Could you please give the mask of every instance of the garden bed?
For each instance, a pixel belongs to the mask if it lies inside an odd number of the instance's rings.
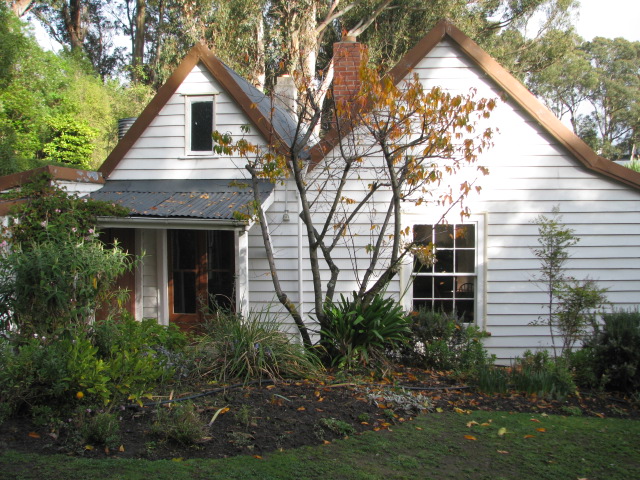
[[[512,393],[504,395],[484,395],[457,384],[446,375],[428,371],[404,369],[382,380],[373,377],[343,382],[330,378],[325,382],[302,381],[270,383],[237,388],[216,389],[215,393],[193,399],[196,415],[204,428],[194,444],[182,444],[170,438],[157,427],[157,407],[167,412],[177,408],[179,403],[154,407],[116,409],[120,431],[118,446],[109,448],[99,444],[79,444],[75,436],[76,424],[54,428],[34,425],[32,418],[15,417],[4,423],[0,429],[0,449],[47,454],[61,453],[96,458],[112,457],[158,459],[221,458],[242,454],[261,456],[271,451],[325,443],[368,430],[385,431],[422,413],[437,414],[443,411],[455,411],[463,415],[473,410],[493,410],[638,419],[640,415],[638,408],[624,398],[608,395],[574,394],[562,401],[544,399],[535,396]],[[209,384],[200,390],[181,394],[181,399],[212,388]],[[88,418],[97,412],[87,412]]]

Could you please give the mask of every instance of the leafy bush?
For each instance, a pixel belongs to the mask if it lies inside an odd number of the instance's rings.
[[[131,267],[132,263],[128,255],[117,247],[107,249],[100,242],[68,242],[46,242],[32,245],[29,249],[16,248],[10,251],[0,252],[0,313],[7,323],[14,324],[23,335],[37,334],[48,335],[65,325],[85,323],[90,320],[97,307],[108,300],[114,293],[112,288],[117,278]]]
[[[224,382],[238,379],[244,382],[266,378],[274,379],[284,377],[305,377],[315,374],[318,370],[317,360],[299,344],[292,342],[287,334],[281,331],[281,325],[269,316],[252,313],[246,319],[229,312],[220,310],[209,315],[203,327],[205,333],[196,341],[193,354],[195,358],[196,367],[193,373],[202,378],[209,378]]]
[[[327,305],[324,312],[327,319],[327,324],[321,331],[321,344],[325,349],[331,364],[344,368],[351,368],[357,365],[366,366],[381,359],[387,350],[396,348],[407,341],[410,331],[409,322],[400,305],[391,298],[384,298],[381,294],[376,295],[369,305],[364,305],[356,299],[354,293],[354,300],[349,300],[341,295],[340,302]]]
[[[401,351],[401,358],[406,363],[425,368],[431,368],[441,370],[452,370],[460,374],[469,373],[478,367],[492,362],[492,358],[486,353],[481,340],[487,335],[476,326],[463,323],[458,319],[456,315],[433,311],[429,309],[420,309],[411,315],[411,340],[407,347]]]
[[[95,146],[93,140],[99,132],[95,129],[90,127],[86,121],[79,120],[70,114],[63,114],[47,118],[46,123],[50,131],[50,139],[43,147],[43,152],[48,163],[59,163],[81,168],[88,169],[92,168],[91,156]]]
[[[118,247],[107,249],[100,241],[95,229],[97,215],[123,215],[121,208],[72,196],[51,184],[50,176],[43,175],[17,192],[8,193],[5,198],[28,198],[10,218],[8,226],[4,229],[0,252],[0,330],[6,330],[15,325],[25,337],[34,334],[47,335],[64,325],[87,322],[100,304],[108,304],[115,294],[113,286],[118,276],[133,267],[133,259]]]
[[[130,320],[121,323],[113,322],[96,325],[95,330],[87,326],[57,331],[50,337],[29,337],[15,336],[10,340],[0,339],[0,361],[3,367],[0,371],[0,402],[8,405],[12,412],[25,406],[48,405],[60,409],[81,405],[112,405],[133,400],[140,403],[152,393],[174,380],[174,364],[169,360],[179,357],[186,342],[182,334],[158,325],[152,326],[150,321],[140,323]],[[173,349],[162,348],[176,357],[169,357],[164,352],[158,353],[159,341],[166,341]]]
[[[616,311],[611,313],[603,315],[603,324],[596,332],[593,338],[586,345],[593,350],[593,371],[601,386],[608,389],[626,392],[636,392],[640,390],[640,311]]]

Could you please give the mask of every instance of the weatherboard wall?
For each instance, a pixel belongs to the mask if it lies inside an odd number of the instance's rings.
[[[501,102],[487,123],[498,130],[494,146],[478,161],[490,169],[489,176],[477,178],[482,191],[467,202],[473,213],[486,215],[486,330],[492,335],[485,342],[486,346],[503,361],[522,354],[524,350],[541,348],[550,344],[547,327],[532,326],[545,312],[546,295],[534,280],[539,276],[539,261],[531,251],[538,246],[536,219],[541,214],[550,216],[554,207],[558,207],[564,221],[581,240],[571,251],[571,257],[567,264],[567,274],[578,279],[592,278],[608,290],[608,300],[617,308],[637,308],[640,296],[640,191],[588,170],[524,112],[511,102]],[[414,69],[427,86],[440,85],[457,93],[463,93],[473,86],[480,96],[500,98],[503,93],[468,59],[452,43],[442,42]]]
[[[215,125],[218,130],[224,133],[228,132],[240,139],[241,127],[250,124],[249,120],[232,98],[211,75],[202,64],[197,64],[119,163],[116,169],[109,176],[110,180],[165,179],[209,179],[244,178],[246,174],[240,161],[231,157],[214,155],[204,156],[200,155],[194,156],[186,155],[185,142],[186,129],[185,124],[185,96],[211,94],[215,96]],[[249,134],[244,134],[248,141],[258,144],[264,142],[252,126]]]

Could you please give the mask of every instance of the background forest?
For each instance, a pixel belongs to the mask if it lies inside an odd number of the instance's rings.
[[[117,142],[117,118],[136,116],[189,50],[198,40],[206,43],[218,57],[267,93],[278,75],[296,70],[314,81],[310,83],[320,90],[332,80],[332,45],[344,34],[356,35],[369,49],[371,62],[390,67],[442,18],[449,18],[522,81],[597,152],[610,159],[629,158],[640,138],[640,42],[601,38],[585,41],[577,35],[572,25],[578,2],[574,0],[313,0],[50,0],[46,1],[4,0],[0,2],[0,174],[7,174],[47,164],[60,164],[96,169]],[[64,46],[58,53],[43,50],[36,41],[28,22],[41,24],[50,37]]]

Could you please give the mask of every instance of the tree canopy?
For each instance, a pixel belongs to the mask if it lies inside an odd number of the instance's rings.
[[[2,4],[0,4],[0,174],[7,174],[52,163],[96,169],[114,146],[117,138],[117,118],[135,115],[149,97],[149,88],[125,88],[116,80],[103,81],[82,56],[64,51],[58,54],[41,49],[26,26]]]

